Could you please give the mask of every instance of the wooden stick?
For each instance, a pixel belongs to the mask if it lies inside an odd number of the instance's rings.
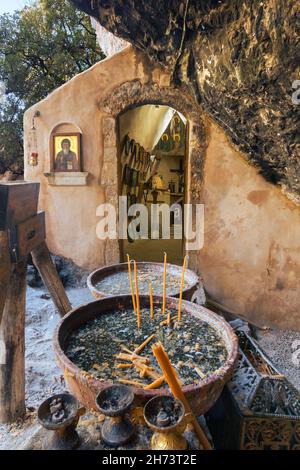
[[[132,352],[134,351],[129,350],[128,348],[123,345],[121,347],[122,350],[131,355],[135,354]]]
[[[134,366],[134,364],[132,363],[119,363],[121,364],[117,364],[116,367],[118,369],[124,369],[129,368]]]
[[[133,285],[132,279],[131,264],[129,254],[127,254],[128,272],[129,275],[130,289],[132,297],[133,310],[136,312],[136,304]]]
[[[125,384],[131,385],[141,388],[145,387],[144,386],[144,384],[140,382],[132,380],[124,379],[118,379],[118,382]]]
[[[150,341],[154,338],[155,334],[150,335],[140,346],[139,346],[134,350],[133,354],[134,354],[138,355]]]
[[[178,321],[182,320],[181,319],[182,302],[182,298],[184,286],[184,279],[186,267],[186,260],[187,256],[184,257],[184,258],[182,270],[181,284],[180,287],[180,293],[178,307]]]
[[[168,323],[168,319],[166,319],[160,322],[160,326],[166,325]],[[173,320],[177,319],[177,316],[173,316],[172,318],[171,316],[171,321],[175,321]]]
[[[158,362],[168,384],[174,397],[181,400],[185,408],[185,412],[188,414],[191,414],[191,419],[196,433],[200,442],[205,450],[212,450],[211,446],[208,440],[197,419],[193,413],[191,407],[182,390],[179,384],[171,363],[168,356],[163,347],[160,343],[155,343],[152,347],[152,351]]]
[[[151,383],[145,386],[144,389],[154,389],[160,387],[163,383],[165,379],[164,375],[162,375]]]
[[[163,300],[162,311],[163,315],[165,313],[166,305],[166,271],[167,255],[165,251],[164,256],[164,263],[163,280]]]
[[[138,371],[140,375],[141,378],[144,378],[146,375],[146,368],[147,367],[143,366],[139,369],[138,370]]]
[[[154,314],[153,299],[153,293],[152,284],[150,281],[149,286],[150,303],[150,318],[152,319],[154,318]]]
[[[139,360],[139,358],[143,362],[148,364],[149,363],[149,359],[145,357],[141,356],[140,356],[137,354],[136,354],[124,346],[122,346],[122,350],[124,351],[130,356],[130,360]]]
[[[155,380],[159,378],[161,376],[151,368],[149,367],[146,366],[148,365],[140,364],[137,360],[136,362],[135,360],[134,365],[138,370],[143,372],[145,374],[142,376],[146,375],[150,377]]]
[[[137,360],[140,362],[147,364],[149,363],[149,359],[146,358],[141,356],[136,356],[122,353],[118,353],[120,354],[116,355],[116,358],[119,359],[126,361],[131,361],[133,362]]]
[[[71,310],[72,308],[62,283],[58,275],[56,268],[53,263],[47,246],[45,242],[42,242],[39,246],[33,249],[31,253],[33,261],[40,274],[43,281],[60,315],[63,316]]]
[[[198,375],[199,375],[201,379],[205,379],[206,375],[202,372],[200,368],[195,366],[195,370]]]
[[[136,262],[134,260],[134,275],[135,279],[136,295],[136,303],[137,317],[137,321],[138,329],[140,329],[141,325],[140,306],[139,292],[138,283],[138,279],[136,266]]]

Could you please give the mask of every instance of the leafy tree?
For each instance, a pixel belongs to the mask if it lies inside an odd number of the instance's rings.
[[[104,57],[97,43],[96,36],[88,16],[76,9],[66,0],[38,0],[36,3],[12,14],[5,14],[0,16],[0,84],[5,85],[5,94],[1,93],[0,86],[0,173],[7,170],[22,173],[23,157],[23,145],[22,128],[23,114],[26,109],[46,96],[53,90],[63,84],[75,75],[85,70]]]

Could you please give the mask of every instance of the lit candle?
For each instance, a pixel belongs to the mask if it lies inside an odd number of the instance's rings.
[[[149,286],[150,302],[150,317],[152,320],[154,316],[153,299],[153,295],[152,284],[150,281]]]
[[[194,427],[196,433],[200,442],[205,450],[212,450],[211,446],[206,436],[192,410],[189,403],[184,394],[179,383],[175,373],[172,365],[166,352],[163,347],[160,343],[155,343],[152,347],[153,354],[154,354],[163,373],[165,379],[169,386],[174,397],[180,400],[183,404],[185,408],[185,413],[189,415]]]
[[[166,263],[167,265],[167,255],[168,254],[164,253],[164,264],[163,281],[163,300],[162,311],[163,315],[165,313],[166,305],[166,276],[167,268]]]
[[[129,275],[130,289],[132,297],[132,302],[134,311],[136,311],[136,305],[134,292],[132,278],[131,267],[131,263],[130,259],[129,254],[127,254],[128,272]]]
[[[182,302],[182,298],[184,285],[184,279],[186,267],[186,262],[187,256],[185,256],[184,259],[182,270],[181,284],[180,287],[180,293],[178,307],[178,321],[182,320],[181,319]]]
[[[138,279],[136,266],[136,262],[134,260],[134,276],[135,280],[136,296],[136,303],[137,319],[138,329],[140,329],[141,325],[140,305],[139,293],[138,284]]]

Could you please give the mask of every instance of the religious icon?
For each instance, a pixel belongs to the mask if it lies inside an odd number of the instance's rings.
[[[57,172],[69,172],[67,171],[76,172],[81,171],[80,150],[80,140],[81,134],[79,133],[54,134],[53,138],[53,170]]]

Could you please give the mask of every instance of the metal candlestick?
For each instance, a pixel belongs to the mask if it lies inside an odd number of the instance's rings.
[[[135,428],[129,419],[124,415],[129,411],[134,399],[134,395],[130,388],[129,388],[124,385],[112,385],[102,390],[98,395],[96,399],[96,405],[100,412],[106,416],[106,418],[102,426],[101,433],[102,440],[108,445],[116,447],[123,445],[129,442],[133,436]]]
[[[144,418],[147,424],[154,432],[154,433],[151,439],[151,450],[186,450],[188,446],[187,440],[181,435],[187,425],[184,418],[185,410],[181,401],[170,396],[157,396],[148,401],[144,408]]]
[[[39,422],[45,429],[53,431],[49,437],[43,442],[43,449],[60,450],[71,450],[76,448],[79,444],[80,440],[76,428],[80,416],[85,412],[85,408],[80,408],[79,403],[73,395],[66,393],[54,395],[44,401],[40,406],[37,413]]]

